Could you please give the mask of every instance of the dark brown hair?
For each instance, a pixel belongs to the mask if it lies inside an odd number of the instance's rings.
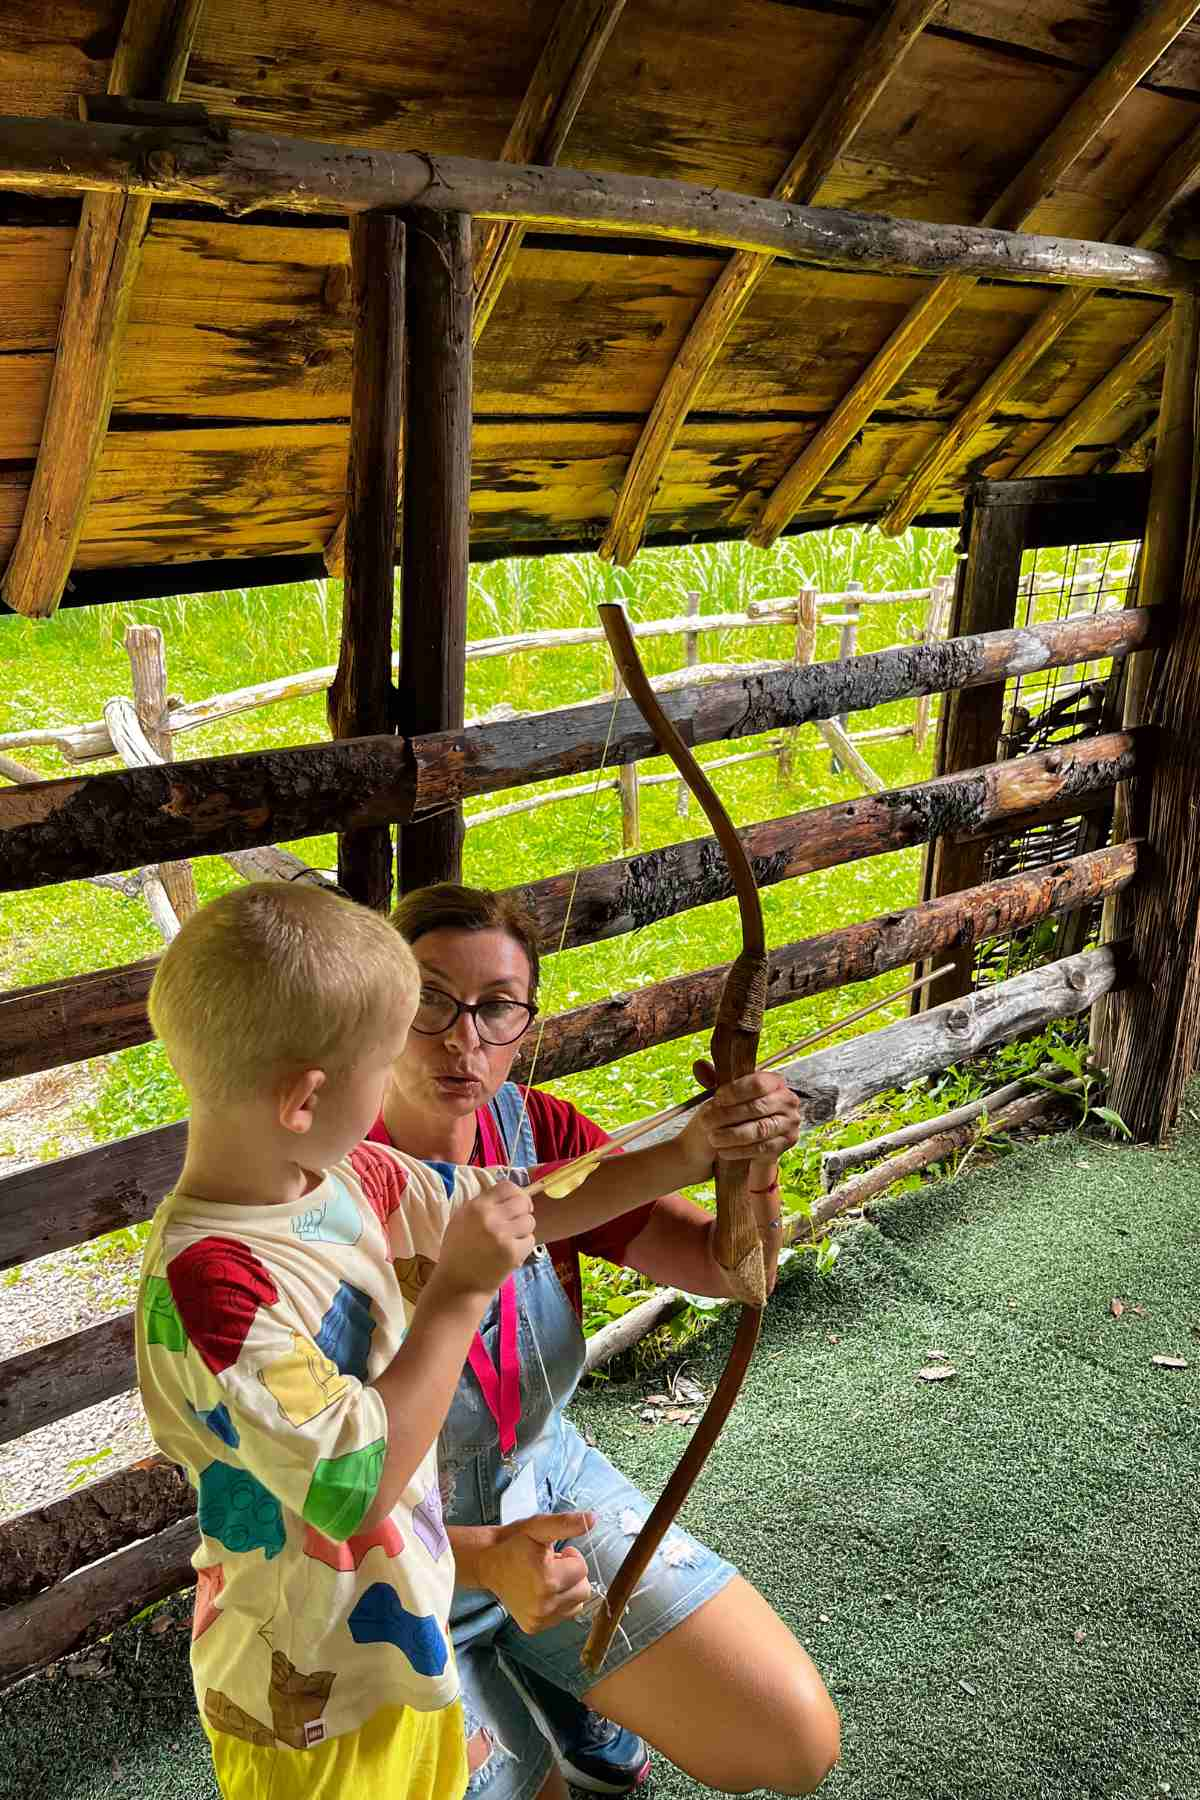
[[[507,894],[445,882],[431,885],[412,891],[399,902],[391,914],[391,922],[411,948],[424,935],[441,929],[471,932],[501,930],[519,945],[528,960],[530,971],[529,1001],[536,1001],[540,967],[535,922],[530,914]]]

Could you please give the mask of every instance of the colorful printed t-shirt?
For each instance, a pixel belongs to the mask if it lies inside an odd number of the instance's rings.
[[[522,1088],[539,1165],[576,1158],[608,1141],[608,1134],[573,1105],[535,1088]],[[580,1252],[593,1255],[622,1266],[629,1246],[642,1230],[654,1209],[651,1202],[576,1237],[556,1240],[547,1237],[547,1247],[562,1285],[580,1320],[583,1312]],[[499,1167],[506,1163],[508,1154],[491,1111],[486,1105],[475,1113],[480,1150],[470,1159],[475,1167]],[[393,1141],[381,1116],[368,1134],[369,1141],[390,1145]],[[539,1201],[539,1229],[553,1230],[552,1216],[543,1212],[554,1203],[545,1198]]]
[[[157,1209],[145,1250],[136,1326],[139,1383],[153,1436],[166,1457],[183,1465],[197,1493],[200,1531],[192,1660],[199,1709],[211,1729],[254,1744],[304,1748],[357,1729],[386,1704],[432,1711],[453,1702],[459,1687],[446,1633],[454,1566],[442,1520],[432,1445],[386,1522],[366,1534],[358,1529],[377,1495],[388,1437],[386,1407],[372,1384],[400,1347],[451,1212],[488,1181],[469,1170],[435,1169],[376,1146],[362,1146],[294,1205],[219,1206],[176,1192]]]

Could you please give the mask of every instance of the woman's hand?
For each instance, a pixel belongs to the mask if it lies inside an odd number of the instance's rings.
[[[579,1613],[592,1596],[587,1565],[580,1551],[569,1547],[558,1552],[553,1546],[562,1540],[584,1535],[595,1523],[595,1514],[588,1513],[542,1514],[497,1529],[489,1546],[476,1550],[472,1579],[493,1593],[523,1632],[533,1635]]]
[[[698,1157],[706,1154],[709,1161],[777,1163],[780,1156],[797,1142],[801,1132],[802,1105],[781,1075],[772,1071],[755,1071],[716,1089],[713,1064],[702,1060],[694,1064],[694,1073],[700,1085],[714,1089],[712,1096],[690,1119],[682,1136],[691,1139],[689,1147]],[[752,1186],[766,1185],[752,1176]]]

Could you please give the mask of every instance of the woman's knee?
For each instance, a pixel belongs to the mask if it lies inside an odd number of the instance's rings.
[[[701,1778],[723,1793],[742,1794],[765,1788],[780,1794],[800,1796],[815,1793],[838,1763],[840,1752],[840,1719],[832,1703],[825,1695],[821,1705],[807,1707],[799,1718],[776,1717],[751,1746],[745,1739],[718,1757],[719,1767],[710,1766]]]

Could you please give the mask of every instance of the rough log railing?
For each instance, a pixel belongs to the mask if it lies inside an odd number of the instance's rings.
[[[841,801],[745,828],[740,832],[761,887],[860,859],[918,845],[951,830],[967,837],[991,829],[1018,831],[1056,805],[1062,817],[1105,795],[1134,769],[1134,739],[1116,732],[1032,755],[849,801]],[[706,837],[589,868],[546,878],[508,890],[533,914],[542,953],[614,937],[692,908],[731,897],[732,887],[726,867]],[[0,1079],[59,1066],[146,1042],[151,1035],[144,1007],[157,959],[0,994]],[[562,1072],[545,1046],[540,1070],[545,1077]]]

